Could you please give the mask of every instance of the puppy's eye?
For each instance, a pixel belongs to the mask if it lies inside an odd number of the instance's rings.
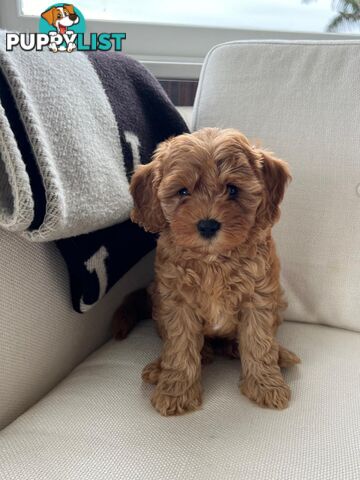
[[[187,188],[183,188],[178,191],[178,195],[182,197],[189,196],[190,194]]]
[[[231,198],[235,198],[237,195],[239,191],[238,187],[234,186],[235,185],[228,184],[227,187],[227,191],[230,199]]]
[[[59,20],[61,18],[61,14],[58,14],[57,17]]]

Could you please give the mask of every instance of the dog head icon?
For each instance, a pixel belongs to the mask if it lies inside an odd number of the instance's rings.
[[[56,28],[58,33],[65,34],[70,27],[79,22],[79,18],[74,10],[74,6],[70,4],[64,4],[61,6],[53,7],[45,11],[40,16],[48,22],[48,23]]]

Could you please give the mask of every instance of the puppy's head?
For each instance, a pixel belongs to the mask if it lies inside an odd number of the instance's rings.
[[[47,10],[41,14],[41,17],[45,19],[49,24],[59,28],[64,27],[62,30],[65,30],[61,33],[65,33],[67,27],[71,26],[74,24],[79,22],[79,18],[74,10],[74,6],[70,4],[65,4],[61,7],[53,7]]]
[[[131,181],[131,190],[134,200],[132,219],[149,231],[158,233],[169,228],[176,244],[183,247],[202,249],[209,252],[220,252],[230,250],[245,242],[256,226],[262,229],[270,228],[279,217],[279,205],[283,197],[286,185],[290,178],[289,170],[285,162],[262,150],[252,147],[246,137],[238,131],[231,129],[222,130],[213,128],[207,128],[191,134],[184,134],[166,141],[159,145],[150,164],[138,167]]]

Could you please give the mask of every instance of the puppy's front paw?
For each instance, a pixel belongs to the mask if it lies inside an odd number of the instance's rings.
[[[266,385],[259,379],[253,377],[249,377],[244,379],[243,383],[241,385],[241,392],[251,400],[263,407],[278,409],[285,409],[288,405],[291,396],[291,392],[289,387],[281,378],[276,385],[275,382],[271,385]]]
[[[53,51],[51,52],[56,53],[58,50],[57,45],[54,43],[50,43],[48,47],[50,51]]]
[[[76,44],[74,42],[70,42],[67,47],[67,52],[71,53],[73,51],[76,49]]]
[[[162,416],[180,415],[198,409],[201,405],[202,400],[201,397],[201,388],[199,383],[197,383],[192,386],[184,393],[178,396],[174,396],[163,393],[158,386],[155,390],[151,400],[153,406]]]

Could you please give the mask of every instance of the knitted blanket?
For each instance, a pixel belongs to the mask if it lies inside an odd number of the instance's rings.
[[[155,78],[136,61],[120,53],[110,52],[95,52],[87,54],[79,52],[54,54],[50,52],[23,51],[18,49],[8,53],[5,48],[5,32],[0,31],[0,227],[13,231],[31,241],[55,241],[69,268],[73,306],[78,311],[86,311],[98,301],[121,276],[155,245],[155,239],[128,220],[132,204],[128,183],[132,173],[138,164],[148,162],[157,143],[171,136],[188,131],[185,124]]]

